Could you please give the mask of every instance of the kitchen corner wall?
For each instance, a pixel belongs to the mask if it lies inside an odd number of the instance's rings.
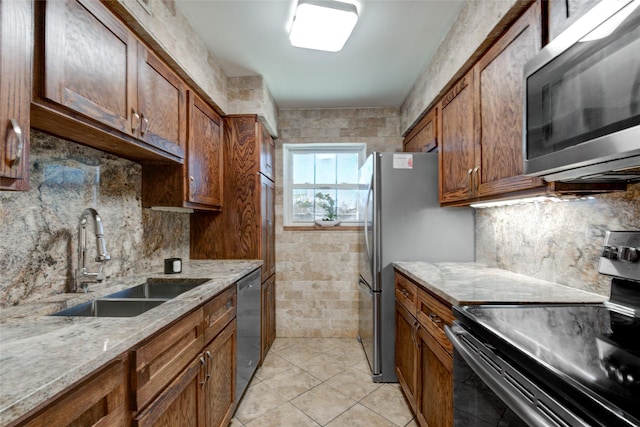
[[[628,191],[603,194],[580,200],[570,200],[562,202],[546,202],[496,208],[480,209],[476,210],[476,251],[477,261],[496,267],[609,296],[610,290],[610,277],[598,275],[597,268],[606,230],[640,230],[640,183],[628,186]]]
[[[402,145],[399,129],[400,121],[398,108],[355,109],[299,109],[281,110],[278,118],[280,138],[276,140],[276,259],[277,271],[276,312],[277,337],[331,337],[356,338],[358,326],[358,261],[359,243],[357,231],[292,231],[283,229],[283,195],[282,143],[318,143],[365,142],[369,153],[373,151],[401,151]]]
[[[132,273],[153,270],[160,273],[163,258],[176,256],[187,259],[189,255],[189,214],[153,211],[141,208],[141,166],[133,162],[32,130],[30,157],[30,190],[26,192],[0,192],[0,308],[64,292],[73,278],[77,262],[77,230],[80,214],[87,207],[94,207],[103,219],[106,243],[111,259],[105,266],[107,282]],[[95,239],[91,223],[88,227],[88,245],[90,257],[95,253]],[[89,263],[90,271],[96,271],[97,264]]]

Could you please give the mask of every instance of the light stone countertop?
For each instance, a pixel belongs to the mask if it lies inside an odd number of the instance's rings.
[[[0,425],[5,425],[27,413],[71,385],[102,367],[143,340],[222,291],[244,276],[262,265],[262,260],[216,260],[212,261],[186,261],[180,274],[163,275],[162,268],[123,279],[109,279],[103,284],[92,286],[95,291],[88,294],[62,294],[42,300],[0,310]],[[136,317],[120,318],[68,317],[46,316],[64,308],[142,283],[151,277],[168,278],[205,278],[209,281]]]
[[[494,303],[524,304],[529,303],[600,303],[608,299],[605,296],[542,280],[496,268],[491,268],[479,263],[456,263],[394,262],[393,266],[428,290],[455,306]]]

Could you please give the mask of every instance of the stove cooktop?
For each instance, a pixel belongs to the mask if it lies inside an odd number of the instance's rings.
[[[525,374],[536,382],[544,384],[556,394],[587,412],[605,413],[605,418],[614,419],[627,420],[627,425],[640,425],[640,319],[617,312],[604,305],[593,304],[589,305],[515,305],[511,306],[493,305],[456,307],[458,319],[493,346],[505,358],[516,362]]]

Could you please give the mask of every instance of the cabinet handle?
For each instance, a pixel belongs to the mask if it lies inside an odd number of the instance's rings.
[[[140,125],[140,115],[136,112],[134,111],[132,114],[132,125],[131,129],[132,133],[136,133]]]
[[[140,131],[141,129],[140,135],[143,136],[148,132],[149,128],[149,121],[142,113],[141,115],[141,122]]]
[[[475,186],[475,191],[476,195],[478,194],[479,186],[479,175],[478,177],[479,168],[477,165],[473,170],[474,176]]]
[[[212,374],[213,363],[212,358],[213,360],[212,355],[210,351],[206,351],[207,360],[210,361],[211,361],[211,363],[207,362],[208,365],[210,365],[206,376],[205,382],[206,382],[211,378]]]
[[[229,301],[228,299],[226,306],[227,310],[228,310],[232,309],[233,305],[233,302],[231,298]]]
[[[189,190],[191,195],[193,195],[195,192],[195,177],[193,176],[189,176]]]
[[[207,369],[207,362],[203,356],[200,357],[200,362],[203,367],[204,365],[205,373],[206,375]],[[200,382],[200,386],[203,388],[204,388],[208,379],[208,377],[205,377],[203,381]]]
[[[473,180],[472,176],[473,172],[473,168],[469,168],[467,174],[468,172],[468,193],[469,197],[471,197],[473,193]]]
[[[18,144],[16,148],[16,152],[14,158],[10,162],[10,168],[13,168],[19,165],[21,161],[24,144],[23,134],[21,129],[18,123],[15,119],[10,119],[11,129],[17,140]]]
[[[411,337],[415,347],[418,347],[417,337],[417,333],[419,328],[419,324],[416,319],[414,322],[412,326]]]
[[[442,323],[442,319],[434,313],[433,312],[428,315],[430,316],[428,316],[431,321],[437,324],[438,324]]]

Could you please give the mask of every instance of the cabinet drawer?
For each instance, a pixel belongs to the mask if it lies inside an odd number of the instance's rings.
[[[204,342],[208,344],[232,319],[236,317],[236,286],[235,284],[204,305]]]
[[[143,408],[147,403],[170,383],[196,356],[200,352],[204,345],[202,330],[203,309],[200,308],[181,319],[167,329],[156,335],[133,351],[133,363],[132,386],[136,396],[135,402],[137,411]]]
[[[121,357],[111,363],[101,371],[91,376],[84,383],[72,385],[60,398],[28,420],[11,425],[18,425],[28,427],[98,426],[118,426],[127,425],[129,416],[126,393],[126,373],[127,369],[126,358]]]
[[[396,272],[395,277],[395,294],[397,301],[403,305],[413,316],[416,316],[417,298],[418,286],[412,282],[408,278]]]
[[[452,308],[425,290],[419,288],[417,299],[417,310],[416,317],[420,323],[433,337],[449,354],[453,354],[453,348],[451,343],[446,336],[444,329],[445,325],[451,325],[453,318]]]

